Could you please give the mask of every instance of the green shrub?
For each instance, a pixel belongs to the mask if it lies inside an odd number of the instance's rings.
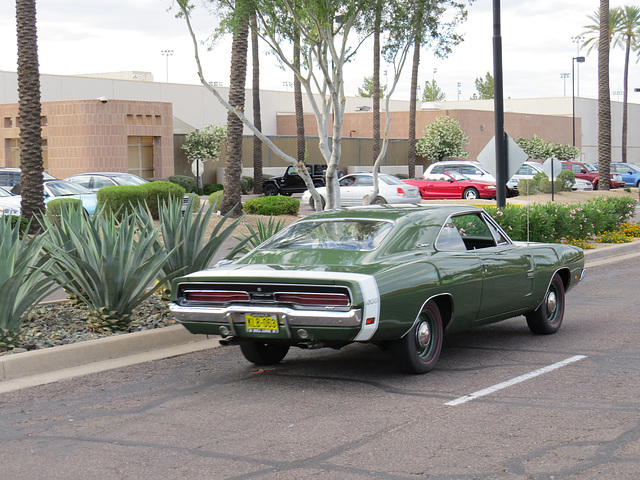
[[[635,210],[635,200],[631,197],[596,197],[583,204],[572,205],[551,203],[543,204],[535,204],[525,207],[514,205],[508,205],[501,209],[494,207],[489,207],[485,209],[510,236],[514,241],[559,242],[568,239],[578,240],[595,238],[603,232],[615,231],[621,224],[625,223],[632,217]]]
[[[209,203],[210,205],[214,205],[213,209],[214,213],[220,210],[220,206],[223,198],[223,194],[224,194],[223,190],[219,190],[215,192],[214,192],[210,195],[209,196]]]
[[[518,182],[518,194],[524,196],[530,195],[534,195],[540,192],[539,186],[539,182],[534,179],[523,179]]]
[[[193,200],[194,204],[193,210],[195,214],[196,213],[200,210],[201,206],[201,199],[199,195],[195,193],[188,193],[189,197],[195,199]]]
[[[242,176],[241,181],[241,190],[243,195],[245,195],[253,192],[254,182],[253,183],[253,178],[248,176]]]
[[[62,208],[73,208],[82,209],[82,202],[80,199],[70,198],[58,198],[51,201],[46,204],[46,211],[45,215],[50,218],[59,217]]]
[[[196,187],[195,181],[193,177],[181,175],[174,175],[169,177],[169,182],[174,183],[182,187],[187,193],[195,191]]]
[[[217,191],[220,191],[224,189],[224,186],[221,184],[205,184],[202,190],[203,190],[202,195],[204,195],[208,196]]]
[[[127,212],[131,213],[140,208],[140,205],[144,205],[146,198],[146,191],[138,186],[131,186],[123,185],[121,186],[113,186],[101,188],[97,193],[97,201],[99,210],[109,214],[117,214],[119,218],[125,216]]]
[[[169,197],[173,197],[175,199],[182,199],[185,193],[185,189],[177,184],[172,182],[160,181],[156,181],[137,186],[145,191],[145,201],[154,219],[158,219],[158,207],[159,203],[168,202]]]
[[[292,197],[277,195],[278,196],[259,197],[246,201],[243,206],[245,213],[249,214],[266,215],[296,215],[299,213],[300,201]]]

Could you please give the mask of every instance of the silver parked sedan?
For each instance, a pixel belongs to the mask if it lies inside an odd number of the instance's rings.
[[[372,203],[377,204],[398,204],[403,203],[416,204],[421,203],[422,197],[418,188],[414,186],[408,185],[393,175],[387,174],[379,174],[379,190],[378,194]],[[368,199],[373,191],[373,173],[356,173],[344,176],[339,180],[340,190],[341,206],[363,205]],[[311,207],[314,208],[314,202],[309,191],[305,191],[302,197],[302,202],[308,202]],[[321,196],[323,201],[323,208],[327,201],[326,187],[321,187],[316,189]]]

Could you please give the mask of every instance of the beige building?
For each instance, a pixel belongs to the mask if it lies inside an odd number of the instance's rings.
[[[174,173],[172,104],[165,102],[152,102],[124,100],[92,99],[48,102],[42,103],[42,121],[43,153],[45,170],[57,178],[63,178],[73,174],[91,171],[126,171],[148,178],[166,178]],[[0,104],[0,116],[3,122],[0,132],[0,166],[10,166],[19,167],[19,121],[18,104]]]
[[[187,133],[205,126],[226,124],[227,112],[204,86],[153,82],[146,72],[119,72],[82,76],[41,75],[41,97],[43,104],[43,132],[46,168],[53,176],[62,177],[85,171],[102,170],[130,171],[146,177],[166,178],[174,173],[190,174],[190,168],[180,147]],[[574,119],[572,97],[534,99],[504,99],[505,130],[512,138],[537,136],[566,145],[572,143]],[[494,135],[493,100],[468,100],[420,104],[417,116],[417,133],[420,137],[424,127],[438,116],[449,115],[459,120],[470,141],[466,148],[474,159]],[[357,168],[371,165],[372,116],[370,111],[371,98],[348,97],[346,103],[343,130],[343,159],[340,166]],[[295,155],[295,141],[289,136],[295,134],[293,92],[261,91],[261,104],[263,133],[277,138],[277,142],[291,155]],[[0,71],[0,118],[3,123],[0,136],[0,166],[17,165],[18,159],[17,73]],[[597,99],[575,98],[576,145],[583,150],[583,161],[597,162]],[[392,100],[390,108],[392,119],[389,136],[392,141],[384,166],[406,165],[409,101]],[[630,162],[640,164],[640,104],[629,103],[628,156]],[[612,161],[620,161],[622,102],[612,102]],[[263,162],[267,173],[278,173],[286,163],[264,147]],[[252,163],[251,132],[245,128],[246,139],[244,150],[245,173],[249,174]],[[221,163],[205,166],[204,182],[218,182]],[[308,162],[322,162],[315,138],[308,138]],[[317,134],[316,118],[307,114],[305,120],[307,137]],[[251,91],[247,89],[245,115],[252,119]],[[305,112],[312,112],[310,102],[305,98]],[[227,87],[217,87],[224,97],[228,92]]]

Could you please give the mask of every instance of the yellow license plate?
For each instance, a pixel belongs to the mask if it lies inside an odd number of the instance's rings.
[[[277,316],[273,315],[265,316],[255,316],[250,314],[246,314],[245,319],[247,332],[258,333],[278,333],[279,329]]]

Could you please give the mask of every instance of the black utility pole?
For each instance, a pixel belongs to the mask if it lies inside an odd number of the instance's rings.
[[[493,53],[494,75],[494,110],[495,132],[496,171],[497,189],[497,207],[504,207],[506,202],[506,190],[508,157],[507,156],[507,141],[504,129],[503,81],[502,68],[502,49],[500,13],[500,0],[493,0]]]

